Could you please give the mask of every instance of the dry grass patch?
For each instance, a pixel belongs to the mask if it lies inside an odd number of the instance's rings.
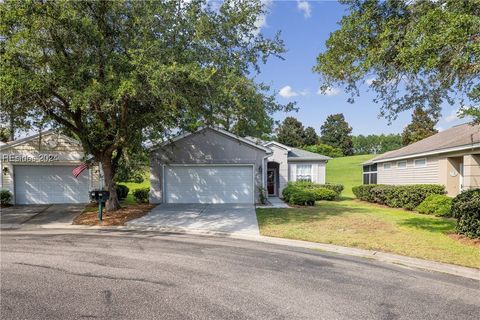
[[[97,206],[95,204],[87,206],[86,210],[74,219],[73,224],[80,225],[88,225],[92,226],[96,225],[107,226],[124,226],[126,222],[135,219],[139,218],[143,216],[149,212],[155,205],[149,204],[132,204],[115,211],[108,212],[104,212],[102,222],[98,221],[97,212]]]

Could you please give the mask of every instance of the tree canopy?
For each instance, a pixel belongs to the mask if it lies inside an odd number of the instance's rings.
[[[106,185],[111,195],[106,208],[114,209],[119,207],[115,189],[115,176],[122,158],[140,147],[145,140],[157,141],[163,139],[175,130],[191,130],[203,124],[219,124],[240,133],[257,133],[271,130],[272,122],[269,116],[272,112],[293,106],[276,104],[266,85],[255,83],[253,76],[259,69],[259,64],[266,62],[269,56],[279,56],[283,51],[283,44],[278,35],[272,39],[266,39],[257,31],[256,20],[266,11],[259,0],[227,0],[215,11],[204,0],[182,1],[126,1],[3,1],[0,5],[0,49],[2,53],[0,91],[2,98],[2,112],[8,113],[8,109],[25,110],[25,113],[40,112],[48,121],[80,141],[87,154],[92,154],[102,165]]]
[[[438,132],[435,128],[437,121],[432,119],[423,109],[418,107],[414,111],[412,115],[412,120],[410,124],[406,126],[402,134],[402,142],[404,146],[408,145],[426,138],[433,135]]]
[[[352,137],[351,135],[352,129],[346,121],[344,115],[341,113],[337,114],[329,115],[321,127],[321,142],[330,146],[341,149],[343,153],[343,155],[348,156],[353,154],[353,150]]]
[[[395,0],[341,0],[348,8],[348,14],[341,19],[339,29],[332,33],[326,43],[327,50],[319,55],[314,70],[322,76],[322,91],[337,85],[343,85],[351,93],[350,102],[359,94],[359,86],[367,83],[376,94],[375,102],[381,103],[380,115],[392,121],[402,111],[421,107],[438,119],[441,113],[441,104],[446,101],[451,104],[458,103],[462,106],[462,115],[470,115],[480,122],[480,0],[401,1]]]
[[[353,136],[352,139],[353,144],[354,154],[381,154],[390,151],[398,149],[402,147],[402,136],[399,134],[392,134],[384,135],[386,134],[376,135],[363,135]]]
[[[299,120],[294,117],[289,116],[285,118],[283,122],[278,126],[277,130],[277,141],[288,146],[295,147],[300,147],[304,145],[304,128],[303,124]]]

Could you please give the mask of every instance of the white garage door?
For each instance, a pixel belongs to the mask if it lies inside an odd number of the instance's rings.
[[[89,203],[89,183],[88,170],[86,170],[76,179],[72,174],[72,170],[76,167],[68,166],[15,166],[15,202],[18,204],[42,204],[65,203]]]
[[[253,166],[213,166],[169,166],[165,167],[165,194],[167,203],[254,203],[253,175]]]

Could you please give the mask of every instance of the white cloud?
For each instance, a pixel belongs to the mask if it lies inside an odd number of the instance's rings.
[[[279,92],[279,95],[284,98],[288,98],[296,96],[298,96],[298,93],[293,90],[291,86],[287,85],[287,86],[282,87]]]
[[[311,15],[311,9],[310,4],[308,1],[302,0],[298,0],[297,2],[297,6],[298,10],[302,11],[304,15],[305,18],[309,18]]]
[[[459,119],[458,116],[459,109],[455,109],[447,116],[446,116],[444,120],[448,123],[453,122]]]
[[[326,89],[325,92],[322,92],[322,91],[320,88],[317,92],[318,95],[335,96],[341,93],[341,90],[338,88],[330,87]]]
[[[368,85],[372,85],[373,83],[376,79],[374,78],[370,78],[366,80],[366,82]]]
[[[302,89],[304,90],[300,91],[300,95],[303,96],[308,96],[310,93],[308,89],[306,88],[307,89]]]

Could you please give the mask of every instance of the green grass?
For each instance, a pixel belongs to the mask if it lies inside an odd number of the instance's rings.
[[[336,158],[328,161],[326,168],[326,182],[331,183],[339,183],[344,185],[344,190],[342,193],[343,196],[353,198],[352,187],[362,184],[362,163],[376,156],[377,155],[359,155],[355,156],[352,156]]]
[[[257,217],[262,235],[355,247],[394,253],[414,257],[466,266],[480,268],[480,248],[471,243],[462,242],[449,236],[455,230],[455,220],[424,215],[408,211],[383,207],[354,200],[344,200],[336,202],[318,201],[317,206],[313,207],[282,209],[257,209]]]
[[[133,196],[133,191],[137,189],[148,188],[150,187],[150,178],[149,171],[147,170],[144,175],[144,180],[142,183],[126,182],[119,182],[119,184],[126,185],[129,189],[129,193],[127,197],[123,202],[123,203],[127,204],[131,204],[136,203]]]

